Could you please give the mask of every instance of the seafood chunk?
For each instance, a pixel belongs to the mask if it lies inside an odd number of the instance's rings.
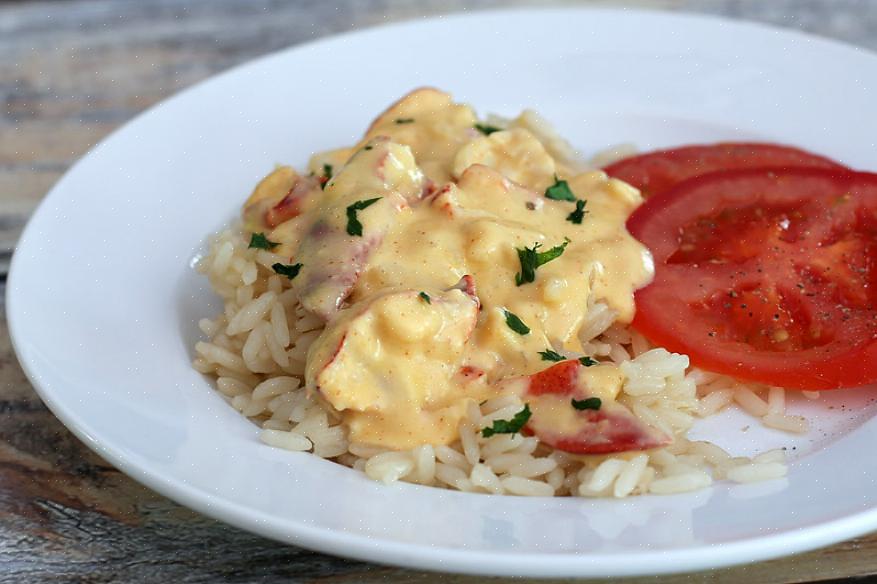
[[[482,136],[472,141],[458,151],[454,160],[453,173],[455,177],[460,177],[471,165],[478,164],[490,167],[514,182],[540,193],[553,183],[557,171],[554,159],[548,153],[540,141],[530,131],[520,128],[515,128],[505,131],[498,131],[486,136]]]
[[[457,393],[452,379],[459,370],[464,350],[475,326],[478,313],[478,300],[463,291],[453,289],[449,291],[424,291],[408,290],[385,293],[340,312],[316,341],[309,353],[306,380],[328,402],[347,417],[353,441],[408,447],[420,424],[431,424],[445,442],[455,437],[456,426],[465,404]],[[393,418],[393,433],[386,432],[388,418]]]
[[[467,105],[454,103],[450,95],[433,88],[421,88],[411,92],[392,105],[375,120],[367,131],[363,143],[376,136],[390,136],[394,141],[410,146],[417,161],[428,177],[437,184],[442,184],[451,179],[451,171],[455,155],[459,148],[480,134],[473,127],[477,120],[472,109]]]
[[[507,387],[516,389],[529,404],[532,414],[525,428],[546,444],[574,454],[603,454],[650,449],[667,445],[673,441],[670,436],[640,420],[630,410],[615,400],[623,382],[623,374],[616,366],[608,364],[586,367],[576,360],[567,360],[559,363],[535,374],[502,382]]]
[[[308,310],[327,319],[337,311],[355,283],[372,253],[380,244],[400,212],[423,195],[425,182],[409,148],[379,137],[369,143],[357,153],[325,187],[319,213],[306,232],[293,261],[302,264],[301,272],[293,282],[299,293],[300,302]],[[358,230],[350,228],[358,223]]]

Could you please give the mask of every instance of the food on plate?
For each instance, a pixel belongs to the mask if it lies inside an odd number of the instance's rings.
[[[714,171],[738,169],[787,167],[815,167],[839,170],[846,168],[838,163],[820,155],[789,146],[763,143],[721,143],[712,145],[696,145],[656,151],[625,158],[603,168],[608,175],[624,181],[638,188],[645,199],[665,191],[685,180]]]
[[[862,386],[877,379],[877,174],[818,168],[788,168],[768,170],[732,170],[713,173],[688,181],[663,196],[652,197],[627,220],[630,231],[651,250],[657,267],[655,279],[649,286],[637,292],[636,328],[656,344],[687,354],[698,367],[769,385],[814,390]]]
[[[502,382],[505,387],[519,385],[532,412],[525,426],[543,443],[566,452],[580,454],[602,454],[627,451],[641,451],[669,445],[673,441],[672,436],[638,418],[626,407],[615,400],[625,379],[619,368],[606,364],[586,364],[574,359],[563,361],[527,377]]]
[[[785,412],[785,391],[766,378],[715,365],[692,351],[711,371],[693,367],[673,336],[658,336],[680,313],[648,301],[649,295],[674,293],[663,288],[668,245],[661,238],[671,221],[639,219],[647,208],[659,208],[669,190],[644,205],[638,189],[589,165],[532,111],[511,119],[479,119],[471,108],[437,89],[414,90],[381,113],[356,145],[313,155],[305,172],[281,165],[261,180],[243,206],[241,224],[217,234],[199,266],[225,304],[222,314],[199,323],[209,340],[196,344],[195,369],[212,376],[233,407],[260,424],[264,443],[333,460],[387,483],[399,480],[472,492],[524,495],[623,496],[648,493],[665,494],[702,488],[719,479],[749,481],[781,477],[786,471],[783,452],[775,449],[752,458],[734,457],[715,445],[685,438],[696,417],[709,416],[734,403],[775,429],[805,433],[807,421]],[[761,215],[737,248],[715,241],[708,229],[690,228],[694,254],[741,254],[776,234],[757,231]],[[855,273],[872,249],[856,238],[836,253],[855,255],[848,268]],[[723,340],[752,333],[730,308],[723,317]],[[738,230],[756,208],[725,218],[716,233]],[[832,259],[813,247],[808,266]],[[672,173],[678,180],[698,173],[679,167]],[[790,347],[804,338],[789,324]],[[760,152],[772,154],[778,147],[758,146]],[[870,330],[856,311],[861,331]],[[853,293],[839,286],[831,294]],[[629,324],[644,322],[640,333]]]

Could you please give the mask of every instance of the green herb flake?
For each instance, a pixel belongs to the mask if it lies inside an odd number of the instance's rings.
[[[285,276],[290,280],[293,280],[299,273],[303,265],[300,263],[289,265],[278,263],[271,265],[274,272],[280,275]]]
[[[268,240],[264,233],[253,233],[248,247],[250,248],[269,250],[281,244]]]
[[[577,410],[600,410],[602,404],[602,400],[596,397],[592,397],[581,400],[571,399],[571,406]]]
[[[473,127],[485,135],[489,136],[491,134],[495,132],[502,131],[502,128],[486,124],[476,123]]]
[[[320,182],[321,189],[325,189],[326,186],[333,175],[333,166],[329,164],[323,163],[323,175]]]
[[[554,351],[550,349],[545,351],[540,351],[539,353],[543,361],[548,361],[557,362],[565,360],[565,357]]]
[[[422,300],[428,304],[431,304],[431,300],[430,296],[426,293],[422,291],[420,293],[419,291],[419,296]]]
[[[560,180],[555,174],[555,183],[546,189],[545,193],[545,197],[549,199],[555,200],[575,202],[576,198],[570,188],[566,180]]]
[[[531,329],[516,315],[507,310],[503,309],[506,325],[515,332],[523,336],[529,334]]]
[[[393,121],[397,124],[409,124],[415,122],[414,118],[398,118]]]
[[[535,281],[535,273],[537,268],[561,256],[570,242],[569,238],[565,238],[563,243],[544,252],[537,251],[541,244],[537,242],[532,248],[516,248],[522,270],[514,276],[517,287]]]
[[[570,213],[566,218],[566,220],[574,224],[581,224],[585,215],[588,212],[585,210],[586,202],[585,200],[577,200],[575,210]]]
[[[590,357],[586,356],[579,358],[580,363],[586,367],[590,367],[599,364],[599,362]]]
[[[373,146],[369,145],[367,145],[363,148],[365,151],[369,151],[373,149]]]
[[[525,404],[524,408],[513,417],[512,420],[495,420],[491,427],[482,429],[482,436],[488,438],[496,434],[514,434],[520,432],[530,418],[532,414],[529,408],[529,404]]]
[[[381,197],[371,199],[361,200],[350,205],[346,208],[347,222],[346,230],[349,235],[362,237],[362,226],[357,217],[357,212],[365,209],[378,201]]]

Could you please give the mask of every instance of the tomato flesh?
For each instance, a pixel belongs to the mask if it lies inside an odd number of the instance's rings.
[[[647,201],[627,221],[630,232],[652,250],[656,267],[655,282],[636,293],[637,314],[633,325],[654,342],[671,350],[688,354],[696,366],[736,377],[783,387],[816,390],[858,386],[877,381],[877,174],[823,169],[790,168],[722,171],[691,179]]]
[[[690,178],[716,171],[738,169],[776,167],[813,167],[839,170],[845,167],[825,157],[792,147],[765,143],[721,143],[712,145],[696,145],[651,152],[621,160],[604,168],[608,175],[625,181],[639,188],[645,198],[656,195]]]

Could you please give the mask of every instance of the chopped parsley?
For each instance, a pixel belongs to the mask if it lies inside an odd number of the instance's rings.
[[[503,309],[506,324],[511,329],[522,336],[530,333],[530,328],[516,315],[507,310]]]
[[[550,361],[557,362],[565,360],[565,357],[554,351],[549,349],[545,351],[540,351],[539,353],[543,361]]]
[[[329,164],[323,163],[323,176],[320,182],[321,183],[321,187],[323,190],[333,175],[333,166]]]
[[[264,233],[253,233],[248,247],[249,248],[269,250],[281,244],[268,240]]]
[[[511,420],[495,420],[490,428],[482,428],[482,436],[488,438],[496,434],[514,434],[520,432],[530,418],[532,414],[529,408],[529,404],[525,404],[524,408],[514,416]]]
[[[371,199],[361,200],[350,205],[346,208],[347,220],[347,225],[346,230],[349,235],[358,236],[362,237],[362,226],[357,217],[357,212],[365,209],[378,201],[381,197]]]
[[[426,293],[422,291],[420,293],[419,291],[419,296],[422,300],[428,304],[431,304],[431,300],[430,296]]]
[[[279,263],[276,263],[271,266],[275,273],[285,276],[290,280],[294,279],[299,273],[302,267],[301,263],[291,265],[287,265]]]
[[[393,121],[397,124],[409,124],[415,122],[414,118],[398,118]]]
[[[555,174],[555,183],[546,189],[545,193],[545,197],[549,199],[556,200],[575,202],[576,198],[570,188],[566,180],[560,180]]]
[[[372,150],[373,146],[369,145],[366,145],[364,148],[365,151],[369,151]]]
[[[580,363],[586,367],[590,367],[599,364],[599,362],[590,357],[586,356],[579,358]]]
[[[485,135],[489,136],[491,134],[498,131],[502,131],[502,128],[486,124],[476,123],[473,127]]]
[[[570,242],[569,238],[565,238],[564,243],[554,247],[544,252],[537,251],[541,244],[536,242],[532,248],[516,248],[521,266],[521,272],[515,275],[515,281],[517,286],[521,286],[525,283],[534,282],[536,269],[541,266],[561,256]]]
[[[571,222],[574,224],[581,224],[583,220],[584,216],[587,212],[585,209],[586,201],[584,200],[576,200],[576,206],[575,210],[570,213],[566,218],[566,220]]]
[[[582,400],[571,399],[571,406],[577,410],[598,410],[601,408],[602,402],[600,398],[594,397],[593,397]]]

